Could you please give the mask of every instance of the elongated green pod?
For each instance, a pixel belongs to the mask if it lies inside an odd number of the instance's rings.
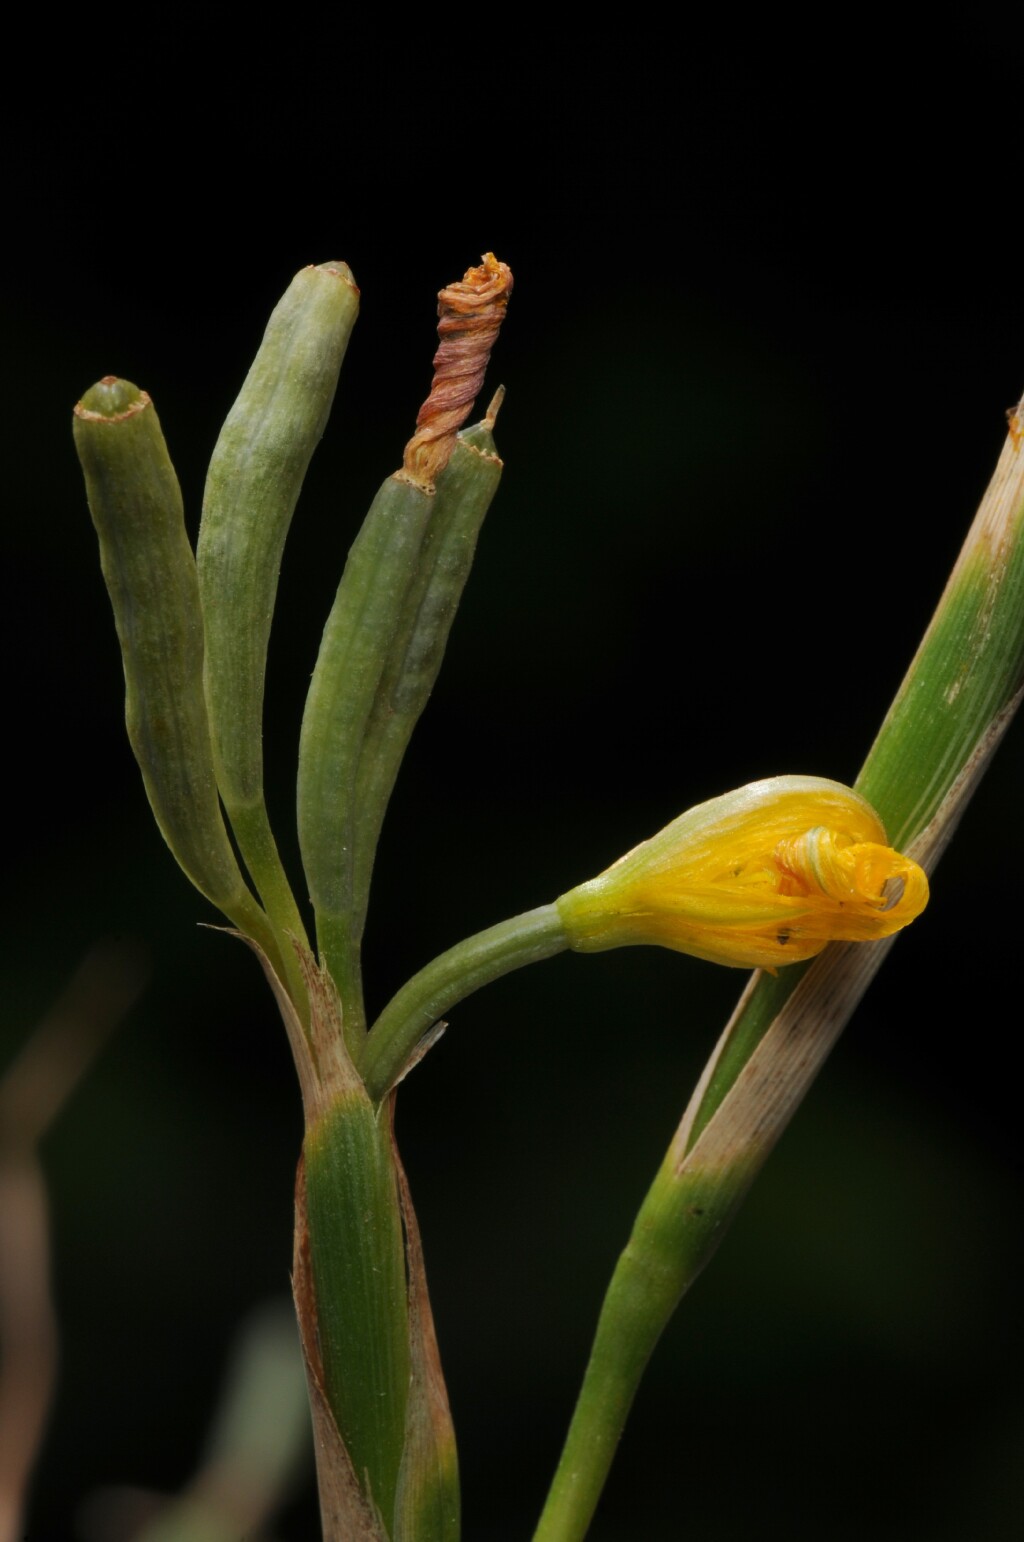
[[[269,826],[263,791],[262,718],[267,649],[284,544],[306,471],[326,425],[348,341],[358,310],[359,294],[347,265],[333,262],[299,271],[271,316],[261,347],[222,429],[209,466],[197,552],[197,564],[206,635],[204,679],[218,785],[243,855],[273,919],[301,939],[304,931]]]
[[[473,562],[479,532],[501,479],[502,463],[496,452],[492,432],[494,418],[490,418],[459,435],[448,464],[436,481],[435,509],[423,545],[418,568],[403,611],[402,622],[392,646],[368,722],[358,769],[355,800],[356,818],[353,894],[353,930],[358,940],[364,924],[370,879],[384,816],[410,738],[437,679],[455,614]]]
[[[417,430],[406,446],[401,470],[383,484],[354,543],[325,631],[304,714],[299,757],[298,812],[300,848],[316,914],[318,946],[339,987],[345,1008],[345,1031],[355,1056],[364,1030],[359,955],[368,868],[360,881],[363,897],[357,898],[355,876],[356,851],[361,828],[378,829],[383,810],[371,807],[364,821],[360,800],[362,792],[377,800],[376,777],[358,780],[367,735],[384,675],[395,651],[400,665],[405,653],[395,640],[414,627],[420,597],[415,587],[424,539],[435,508],[435,487],[452,455],[458,431],[471,410],[507,308],[513,278],[507,266],[488,253],[481,264],[439,294],[439,339],[431,390],[417,417]],[[380,783],[389,791],[395,777],[386,771]],[[376,834],[369,843],[371,864]]]
[[[99,539],[102,569],[112,604],[124,665],[128,733],[157,823],[175,858],[196,887],[247,933],[274,952],[266,919],[244,882],[220,813],[202,678],[204,635],[195,563],[184,526],[181,494],[150,396],[128,381],[107,377],[88,390],[74,410],[74,436],[85,477],[90,510]]]
[[[357,774],[367,727],[383,673],[400,621],[434,503],[433,493],[397,472],[383,483],[353,544],[325,630],[305,707],[300,740],[297,807],[300,848],[316,916],[319,948],[338,984],[346,1012],[345,1033],[352,1033],[359,993],[351,988],[351,951]]]

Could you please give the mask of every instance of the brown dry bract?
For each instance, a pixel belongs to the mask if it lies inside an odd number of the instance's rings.
[[[480,266],[469,269],[463,280],[440,291],[438,308],[440,344],[434,358],[434,376],[430,394],[417,416],[417,431],[404,450],[403,471],[415,483],[429,488],[448,462],[458,431],[468,416],[479,393],[490,354],[505,315],[513,281],[510,269],[488,252]]]
[[[404,1524],[413,1526],[425,1496],[434,1493],[437,1504],[446,1507],[445,1520],[455,1533],[458,1528],[458,1477],[455,1438],[429,1297],[420,1232],[407,1179],[394,1138],[394,1098],[391,1102],[392,1148],[405,1236],[408,1287],[411,1375],[407,1408],[402,1491],[405,1501]]]

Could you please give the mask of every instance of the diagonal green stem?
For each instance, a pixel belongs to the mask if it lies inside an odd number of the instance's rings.
[[[744,1196],[887,952],[889,943],[833,946],[811,964],[791,966],[778,979],[755,974],[697,1089],[641,1209],[602,1306],[594,1346],[570,1429],[534,1542],[580,1542],[588,1530],[646,1362],[683,1294],[709,1260]],[[856,784],[882,816],[893,840],[931,871],[1018,703],[1024,682],[1024,456],[1010,437],[938,608]]]
[[[670,1150],[637,1216],[632,1235],[617,1264],[603,1304],[584,1382],[562,1457],[533,1542],[567,1542],[584,1538],[601,1493],[638,1385],[663,1328],[687,1288],[711,1256],[723,1232],[719,1220],[724,1203],[738,1203],[748,1184],[737,1168],[724,1183],[707,1180],[689,1185],[685,1209],[678,1204],[673,1170],[675,1153]]]

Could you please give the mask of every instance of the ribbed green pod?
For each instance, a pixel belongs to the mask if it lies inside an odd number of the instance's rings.
[[[305,708],[300,739],[298,782],[298,830],[303,863],[316,915],[319,950],[336,980],[345,1009],[345,1028],[354,1052],[361,1034],[358,974],[353,947],[353,874],[358,769],[371,713],[417,566],[426,529],[434,507],[434,495],[398,472],[383,483],[352,547],[324,633]]]
[[[184,525],[181,494],[152,401],[131,382],[106,377],[85,393],[74,414],[75,443],[85,476],[89,506],[99,539],[102,569],[111,600],[124,663],[127,730],[159,828],[177,861],[197,888],[240,927],[273,953],[273,944],[265,918],[244,882],[221,817],[202,680],[204,635],[195,563]]]
[[[501,480],[502,465],[495,448],[489,420],[459,434],[450,461],[437,478],[434,509],[413,579],[367,724],[358,767],[355,796],[355,845],[352,924],[356,943],[361,938],[374,859],[385,812],[410,738],[436,681],[456,611],[471,568],[481,526]]]
[[[263,793],[262,718],[267,649],[284,544],[305,474],[327,422],[348,340],[358,311],[359,293],[344,263],[329,263],[299,271],[271,316],[260,348],[221,432],[209,466],[197,552],[197,565],[206,632],[205,684],[218,786],[245,860],[274,921],[301,938],[304,931],[271,834]]]

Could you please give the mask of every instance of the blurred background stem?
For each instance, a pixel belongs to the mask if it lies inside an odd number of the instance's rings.
[[[34,1031],[0,1081],[0,1425],[0,1542],[16,1542],[25,1535],[24,1513],[29,1482],[44,1432],[56,1380],[59,1327],[51,1295],[49,1213],[46,1180],[38,1154],[39,1143],[107,1040],[140,995],[148,977],[148,963],[138,946],[108,941],[95,946],[80,963],[67,987]]]

